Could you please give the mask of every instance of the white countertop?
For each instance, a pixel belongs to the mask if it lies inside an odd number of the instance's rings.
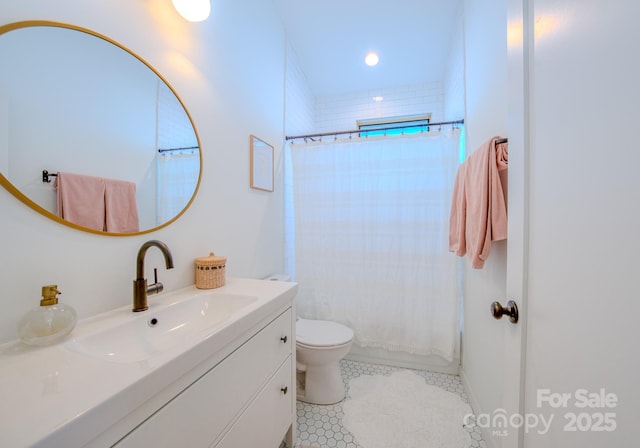
[[[78,353],[64,346],[70,341],[93,332],[99,327],[125,321],[138,313],[132,313],[129,305],[78,322],[76,329],[64,340],[49,347],[32,347],[16,341],[0,345],[0,447],[57,446],[68,448],[84,446],[177,379],[220,350],[264,319],[292,301],[297,291],[296,283],[247,279],[227,278],[225,286],[212,290],[200,290],[192,286],[173,292],[150,297],[148,314],[203,292],[254,296],[259,298],[210,331],[199,335],[197,341],[188,345],[178,346],[143,361],[124,363],[117,363]]]

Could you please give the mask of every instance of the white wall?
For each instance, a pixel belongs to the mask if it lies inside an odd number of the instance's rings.
[[[146,277],[151,276],[153,266],[159,267],[159,277],[169,291],[194,283],[194,259],[212,251],[228,257],[227,276],[260,277],[283,269],[281,164],[284,103],[284,32],[271,2],[221,0],[214,2],[212,14],[208,21],[198,24],[188,23],[178,16],[169,0],[150,0],[134,2],[126,0],[34,0],[29,2],[3,2],[0,6],[2,24],[23,20],[44,19],[76,24],[107,35],[140,55],[159,71],[177,91],[191,114],[201,139],[204,167],[199,194],[189,210],[175,223],[155,233],[131,237],[106,237],[77,231],[48,220],[20,203],[4,189],[0,190],[0,282],[2,289],[0,296],[0,342],[15,338],[15,325],[22,314],[38,304],[41,285],[56,283],[63,293],[60,299],[76,308],[81,318],[131,303],[136,254],[141,244],[151,238],[165,241],[173,252],[176,268],[165,272],[160,251],[152,249],[147,254]],[[249,189],[249,135],[253,133],[276,147],[276,181],[274,194]]]
[[[466,99],[466,109],[465,124],[467,136],[467,155],[472,152],[488,139],[496,135],[507,135],[507,87],[506,0],[491,2],[479,0],[464,0],[465,69]],[[490,412],[502,406],[501,379],[503,353],[500,345],[504,323],[494,320],[490,314],[490,304],[495,300],[504,300],[506,284],[506,241],[492,244],[490,256],[482,270],[473,270],[465,257],[465,305],[462,350],[462,375],[469,392],[474,410],[479,413]]]

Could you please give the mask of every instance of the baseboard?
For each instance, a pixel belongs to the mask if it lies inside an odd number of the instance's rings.
[[[471,407],[473,412],[476,416],[483,412],[471,387],[465,372],[461,366],[459,376],[460,374],[461,381],[468,398]],[[493,436],[489,428],[481,428],[480,429],[487,448],[496,448],[496,445],[494,441]]]
[[[354,344],[345,358],[351,360],[376,364],[382,364],[411,369],[427,370],[440,373],[455,374],[459,374],[459,360],[455,359],[451,363],[438,356],[431,356],[417,355],[404,352],[395,352],[379,348],[367,347],[361,347]]]

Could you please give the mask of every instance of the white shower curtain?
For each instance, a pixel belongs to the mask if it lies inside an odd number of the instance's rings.
[[[287,184],[289,201],[287,230],[288,270],[299,284],[298,313],[301,317],[332,320],[346,324],[355,331],[355,344],[423,355],[438,355],[449,361],[458,356],[459,262],[448,250],[448,221],[452,189],[459,158],[459,129],[447,134],[341,140],[324,143],[293,143],[288,146],[291,174]]]
[[[198,150],[177,150],[158,154],[157,159],[158,198],[157,203],[157,225],[163,224],[178,215],[185,207],[192,197],[198,181],[200,168],[200,158]]]

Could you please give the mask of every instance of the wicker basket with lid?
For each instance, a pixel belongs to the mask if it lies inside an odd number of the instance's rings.
[[[220,287],[225,284],[226,257],[218,256],[217,257],[212,251],[209,256],[197,258],[195,261],[196,269],[196,287],[200,289],[211,289]]]

